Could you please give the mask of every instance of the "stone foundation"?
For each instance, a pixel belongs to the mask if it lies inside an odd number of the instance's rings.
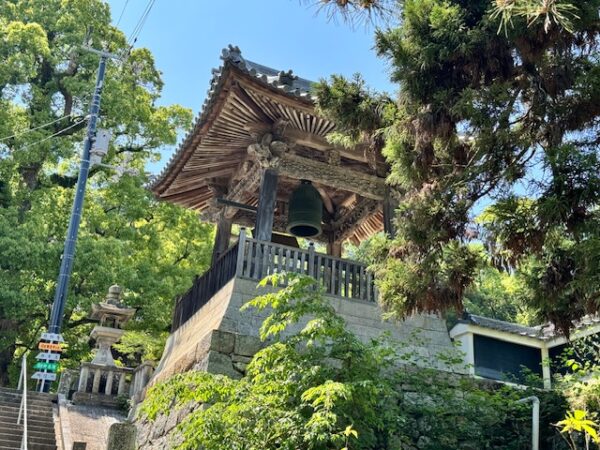
[[[195,367],[201,370],[209,370],[209,366],[222,367],[214,373],[222,373],[235,377],[242,373],[248,357],[252,356],[260,347],[258,339],[259,328],[270,312],[251,309],[239,311],[243,305],[257,296],[277,289],[270,287],[256,289],[256,281],[236,278],[228,283],[182,326],[169,336],[160,362],[150,384],[163,380],[176,373],[182,373]],[[329,296],[327,298],[347,324],[349,330],[365,342],[378,337],[384,332],[388,332],[394,340],[406,346],[406,350],[414,353],[432,362],[437,368],[445,369],[444,365],[436,362],[436,355],[442,352],[454,351],[444,320],[434,315],[422,315],[414,316],[403,321],[382,321],[382,312],[378,305],[359,300]],[[302,324],[286,332],[294,333]],[[213,330],[221,332],[214,335]],[[411,336],[418,335],[416,340]]]

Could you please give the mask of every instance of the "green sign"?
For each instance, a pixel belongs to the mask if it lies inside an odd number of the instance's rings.
[[[34,364],[34,369],[39,370],[46,370],[51,372],[55,372],[58,368],[58,363],[54,362],[38,362]]]

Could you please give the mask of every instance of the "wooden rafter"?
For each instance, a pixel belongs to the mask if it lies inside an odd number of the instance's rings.
[[[364,220],[375,213],[381,206],[381,202],[379,201],[367,198],[361,198],[354,207],[353,207],[345,214],[331,224],[333,236],[333,241],[337,242],[341,242],[347,239],[354,234],[357,228],[359,228]]]

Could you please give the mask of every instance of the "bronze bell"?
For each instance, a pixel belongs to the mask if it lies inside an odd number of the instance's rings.
[[[301,184],[295,189],[290,198],[289,207],[287,232],[299,237],[307,237],[305,238],[315,237],[321,234],[322,228],[321,224],[323,204],[320,194],[308,180],[301,180]]]

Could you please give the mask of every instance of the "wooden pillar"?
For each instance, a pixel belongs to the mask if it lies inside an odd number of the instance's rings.
[[[385,195],[383,201],[383,213],[384,231],[390,238],[394,238],[396,234],[396,229],[393,220],[395,216],[395,212],[398,206],[398,203],[395,198],[391,195],[391,191],[388,185],[385,191]]]
[[[212,263],[214,264],[223,253],[228,249],[231,237],[232,220],[225,217],[223,211],[220,215],[219,220],[217,224],[214,247],[213,246]]]
[[[271,169],[266,169],[263,174],[261,181],[259,196],[258,209],[256,219],[256,237],[258,240],[270,242],[271,240],[276,198],[278,175],[276,171]]]
[[[329,241],[327,245],[327,251],[328,255],[338,258],[342,258],[342,242],[336,241]]]

